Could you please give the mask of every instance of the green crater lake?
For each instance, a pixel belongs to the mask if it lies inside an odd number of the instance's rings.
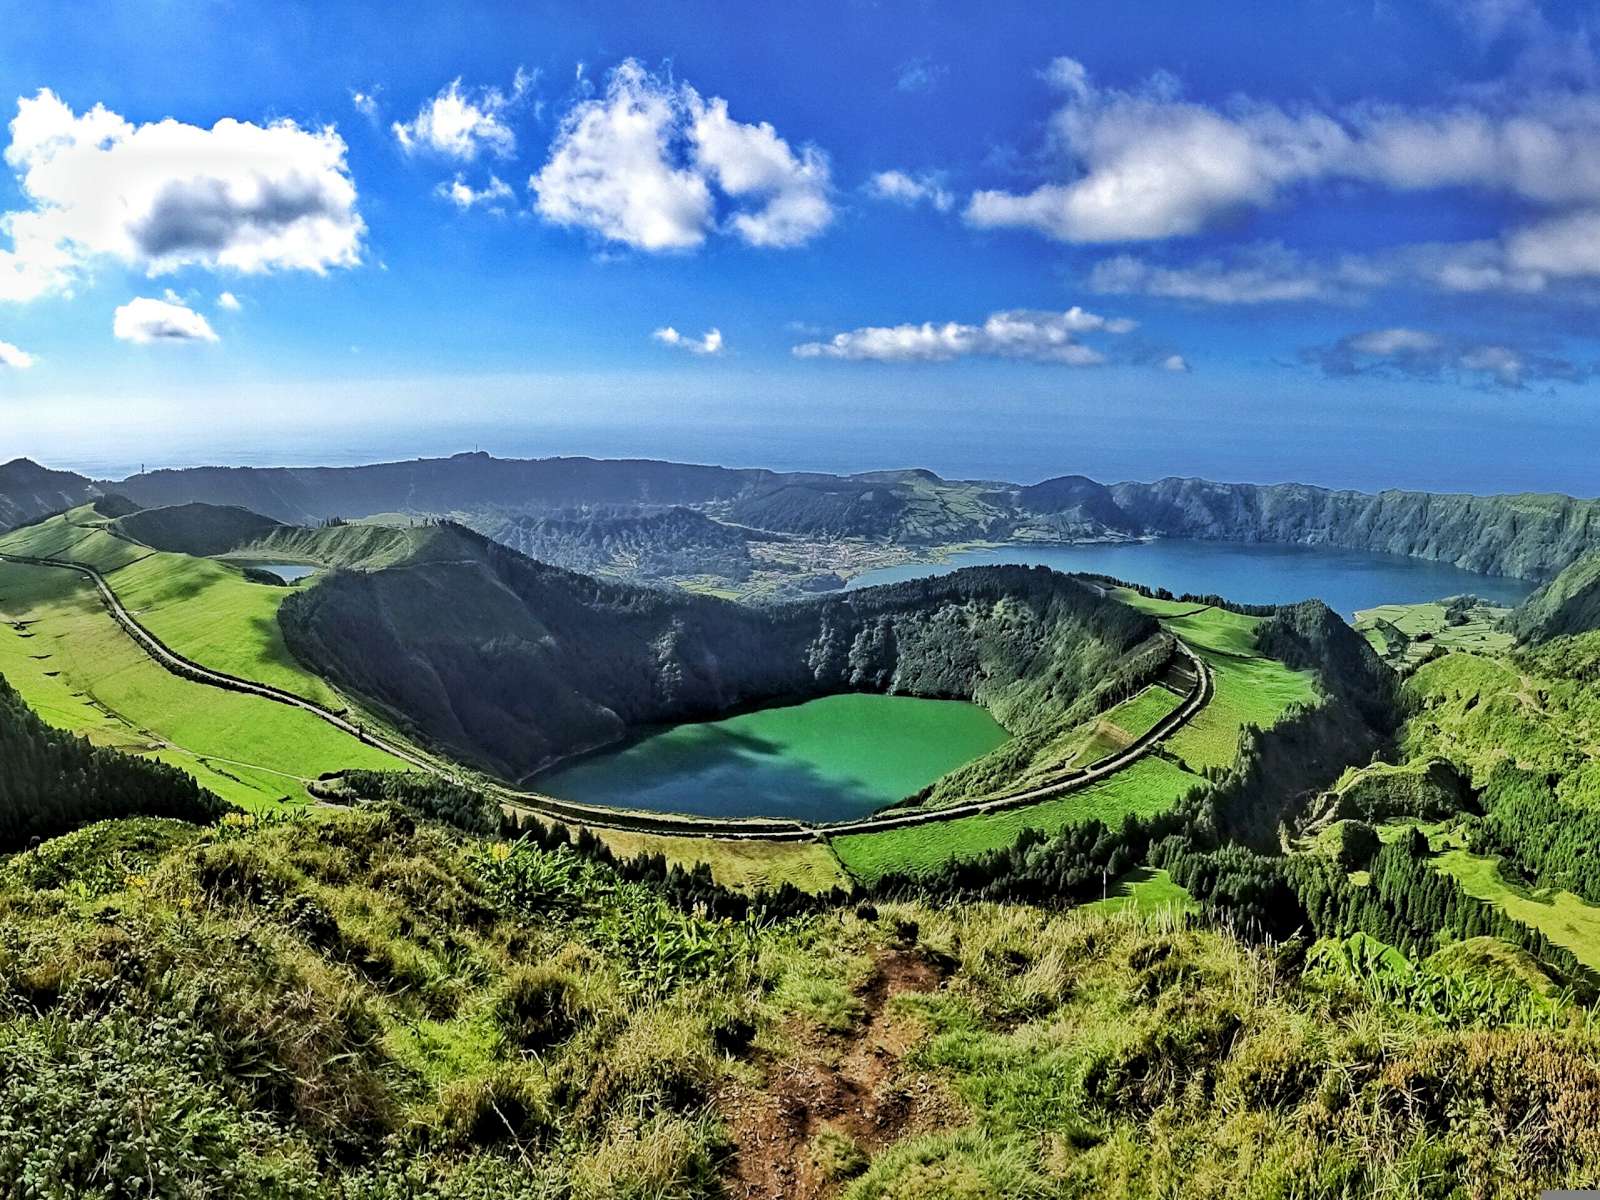
[[[671,726],[615,749],[597,752],[553,769],[529,781],[533,788],[562,799],[652,810],[712,816],[767,816],[831,822],[859,817],[912,794],[949,771],[992,750],[1007,739],[1007,733],[984,708],[972,703],[871,694],[827,696],[800,704],[763,709],[720,720]]]

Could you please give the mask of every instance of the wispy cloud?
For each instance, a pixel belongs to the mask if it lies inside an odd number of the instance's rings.
[[[1220,107],[1183,98],[1180,81],[1160,72],[1132,91],[1101,87],[1074,59],[1057,59],[1043,74],[1063,98],[1050,123],[1050,148],[1067,166],[1063,177],[1026,190],[981,189],[970,198],[964,217],[977,228],[1026,228],[1069,243],[1137,242],[1190,237],[1247,213],[1294,200],[1316,186],[1360,186],[1400,193],[1460,188],[1516,201],[1521,215],[1493,241],[1487,257],[1479,243],[1461,248],[1476,259],[1476,274],[1434,249],[1440,287],[1475,279],[1477,285],[1534,290],[1552,281],[1600,276],[1600,101],[1587,89],[1543,86],[1411,107],[1370,102],[1342,107],[1293,104],[1243,97]],[[1212,262],[1182,271],[1117,259],[1101,273],[1107,291],[1151,291],[1230,304],[1313,297],[1340,283],[1333,273],[1295,275],[1284,261],[1243,269]],[[1398,255],[1378,266],[1404,265]]]
[[[670,325],[653,330],[652,339],[664,345],[685,350],[695,355],[708,356],[720,355],[724,350],[724,339],[719,329],[713,328],[706,331],[700,338],[684,335]]]
[[[927,56],[919,56],[903,62],[895,71],[895,86],[898,91],[909,94],[924,93],[934,90],[948,73],[949,68]]]
[[[1359,332],[1346,336],[1327,346],[1307,348],[1300,357],[1332,376],[1382,375],[1418,379],[1451,379],[1487,386],[1516,390],[1536,382],[1576,382],[1594,373],[1562,357],[1538,353],[1499,342],[1465,340],[1417,328],[1391,327]]]
[[[462,175],[458,174],[451,182],[438,184],[436,192],[440,197],[448,200],[464,211],[475,207],[500,208],[514,197],[513,189],[497,176],[491,174],[488,183],[476,189],[469,185]]]
[[[1084,333],[1126,334],[1137,326],[1128,319],[1104,317],[1075,306],[1064,313],[1016,310],[993,313],[981,324],[947,322],[863,327],[835,334],[831,339],[798,344],[791,350],[796,357],[889,362],[942,362],[971,357],[1009,358],[1071,366],[1095,366],[1107,361],[1105,353],[1079,340]]]
[[[393,122],[391,129],[402,149],[409,153],[426,152],[461,161],[473,161],[483,152],[503,159],[515,156],[516,136],[508,121],[511,114],[529,93],[536,77],[519,67],[509,92],[493,87],[464,88],[461,77],[450,82],[434,96],[423,103],[415,117],[407,122]]]
[[[955,196],[945,185],[942,173],[928,171],[915,174],[897,169],[891,169],[873,174],[865,186],[866,193],[873,198],[911,207],[926,203],[941,213],[949,211],[955,203]]]

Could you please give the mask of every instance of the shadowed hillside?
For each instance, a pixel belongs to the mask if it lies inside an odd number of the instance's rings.
[[[80,505],[100,495],[100,489],[89,479],[71,472],[50,470],[23,457],[0,465],[0,532],[46,515]]]
[[[686,576],[712,574],[728,580],[745,580],[753,567],[748,542],[764,535],[718,522],[690,508],[674,507],[648,512],[602,508],[595,510],[561,510],[548,514],[488,515],[472,520],[473,527],[502,544],[538,560],[583,573],[620,574],[642,577]]]
[[[476,541],[475,557],[360,573],[340,572],[285,602],[279,617],[293,652],[341,685],[387,708],[451,751],[518,776],[566,754],[615,741],[640,726],[714,715],[751,704],[861,690],[977,700],[1013,731],[1061,712],[1086,695],[1131,651],[1159,636],[1154,622],[1069,577],[1034,568],[988,568],[798,603],[758,607],[601,581],[538,563],[461,529],[462,544]]]
[[[118,518],[114,524],[116,530],[155,549],[198,556],[220,554],[240,544],[262,538],[281,527],[279,522],[239,507],[189,503],[162,508],[143,509]]]

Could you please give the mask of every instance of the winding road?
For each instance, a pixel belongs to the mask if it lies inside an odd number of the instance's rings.
[[[1176,648],[1193,665],[1197,683],[1182,705],[1124,749],[1048,784],[1004,796],[937,809],[881,814],[846,822],[814,824],[788,820],[683,816],[576,803],[492,783],[486,789],[509,811],[600,828],[729,840],[804,841],[840,835],[879,832],[1017,808],[1070,793],[1096,783],[1136,762],[1188,721],[1211,700],[1214,685],[1207,663],[1180,639],[1174,638]],[[73,571],[91,580],[111,617],[156,662],[170,672],[194,682],[259,697],[303,710],[418,770],[460,784],[463,780],[446,768],[393,741],[377,736],[346,716],[285,690],[208,668],[172,650],[129,613],[104,576],[94,567],[66,560],[0,553],[0,562]]]

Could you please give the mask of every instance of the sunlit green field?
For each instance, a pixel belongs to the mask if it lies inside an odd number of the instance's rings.
[[[1131,909],[1142,918],[1161,912],[1183,913],[1197,907],[1191,895],[1184,887],[1173,882],[1168,871],[1141,866],[1113,883],[1106,899],[1090,902],[1085,908],[1113,912]]]
[[[211,669],[275,686],[336,710],[344,704],[331,687],[295,661],[284,643],[275,614],[290,589],[249,581],[238,568],[202,558],[149,550],[108,533],[93,508],[81,508],[0,538],[0,550],[83,563],[98,568],[131,614],[172,650]]]
[[[344,703],[327,683],[297,663],[284,643],[276,611],[293,589],[249,581],[239,570],[209,560],[159,552],[109,574],[106,578],[131,614],[171,649],[194,661],[218,671],[278,687],[337,711]]]
[[[1506,881],[1501,874],[1498,858],[1475,855],[1460,849],[1447,850],[1431,860],[1431,866],[1456,878],[1468,894],[1500,907],[1513,919],[1539,930],[1553,943],[1569,950],[1586,966],[1600,970],[1600,908],[1567,891],[1533,894]]]
[[[1183,699],[1164,687],[1151,685],[1138,694],[1108,710],[1101,718],[1116,726],[1132,740],[1140,738],[1182,705]]]
[[[56,568],[0,563],[0,671],[50,723],[90,735],[95,741],[151,753],[193,772],[202,783],[238,804],[253,807],[285,799],[306,800],[302,781],[327,771],[350,767],[399,768],[398,760],[341,732],[312,715],[269,700],[229,692],[181,679],[155,664],[108,615],[89,580]]]
[[[1202,781],[1159,756],[1145,757],[1107,779],[1076,792],[1026,807],[875,833],[845,835],[830,839],[836,855],[853,876],[869,881],[887,873],[902,871],[913,874],[930,870],[950,859],[968,857],[1011,845],[1024,829],[1037,829],[1047,833],[1095,818],[1111,825],[1129,814],[1148,816],[1163,811]]]
[[[1256,630],[1264,619],[1209,607],[1196,614],[1194,605],[1151,599],[1123,589],[1116,595],[1130,604],[1159,617],[1164,627],[1179,637],[1204,658],[1213,673],[1214,695],[1204,709],[1163,743],[1192,770],[1229,767],[1235,760],[1240,730],[1248,724],[1267,729],[1278,722],[1292,706],[1315,704],[1320,695],[1311,672],[1293,670],[1274,660],[1261,657],[1256,648]]]

